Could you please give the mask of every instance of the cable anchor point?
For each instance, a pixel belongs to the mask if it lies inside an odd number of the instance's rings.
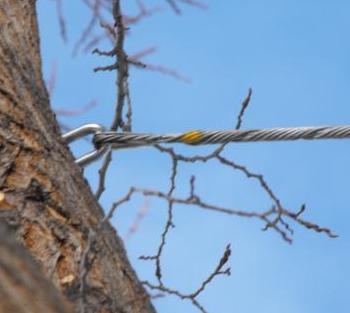
[[[101,133],[105,130],[101,125],[97,124],[86,124],[70,131],[62,135],[62,137],[66,142],[68,144],[76,140],[84,137],[91,134],[94,135]],[[74,162],[83,167],[91,163],[99,158],[107,151],[108,145],[102,145],[98,146],[93,142],[92,142],[96,150],[91,151],[80,157]]]

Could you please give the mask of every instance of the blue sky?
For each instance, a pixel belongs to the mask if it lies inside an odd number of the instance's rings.
[[[189,84],[160,74],[132,69],[130,79],[131,95],[134,106],[134,130],[141,132],[177,132],[192,129],[229,129],[234,126],[237,113],[249,87],[253,87],[253,98],[242,125],[246,128],[350,124],[350,42],[350,1],[305,0],[301,1],[265,0],[208,1],[209,10],[199,10],[184,6],[182,16],[177,16],[160,0],[147,0],[148,5],[160,4],[165,10],[132,27],[126,43],[131,54],[153,45],[159,49],[145,61],[175,68],[192,80]],[[294,244],[288,245],[274,232],[261,232],[261,222],[229,217],[189,207],[176,207],[174,213],[175,228],[170,234],[163,259],[166,284],[186,292],[195,289],[216,265],[227,243],[231,243],[233,252],[230,264],[233,274],[228,278],[219,276],[199,298],[209,312],[313,313],[344,312],[350,305],[350,240],[348,187],[350,172],[348,158],[349,140],[335,141],[233,144],[226,149],[225,156],[263,174],[284,205],[292,210],[297,210],[303,202],[307,205],[306,218],[330,228],[341,236],[335,240],[295,225]],[[62,122],[73,127],[92,122],[110,125],[115,101],[114,73],[93,73],[93,67],[108,63],[107,59],[86,54],[72,55],[72,48],[88,19],[88,13],[78,1],[65,1],[64,10],[67,20],[69,42],[65,45],[60,38],[55,8],[52,1],[40,0],[38,5],[44,72],[48,78],[52,63],[57,61],[58,71],[57,84],[52,99],[53,108],[77,108],[96,98],[98,105],[89,112],[76,118],[61,118]],[[232,207],[260,210],[270,206],[270,200],[255,182],[214,162],[206,164],[180,166],[176,195],[187,195],[189,176],[197,175],[197,191],[206,201]],[[167,190],[170,165],[169,160],[151,148],[116,152],[107,180],[108,189],[100,202],[106,209],[132,185]],[[126,242],[128,254],[140,277],[152,280],[153,265],[138,260],[138,255],[155,253],[166,218],[165,202],[149,200],[149,211],[136,234]],[[119,209],[113,221],[120,235],[124,235],[144,201],[140,196]],[[191,304],[170,297],[154,301],[159,312],[198,312]],[[98,164],[93,164],[84,171],[92,187],[96,189]],[[86,143],[72,145],[76,154],[90,148]],[[128,1],[125,11],[135,12],[134,3]],[[175,147],[182,152],[191,153],[194,148]],[[209,150],[196,148],[196,152]]]

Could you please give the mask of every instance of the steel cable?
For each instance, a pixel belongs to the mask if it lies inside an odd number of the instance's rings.
[[[92,133],[95,150],[88,153],[75,161],[82,166],[86,165],[101,157],[110,148],[115,149],[139,147],[167,143],[179,143],[196,146],[200,145],[217,144],[226,144],[232,142],[290,141],[303,139],[308,140],[333,139],[341,139],[350,138],[350,126],[334,126],[312,127],[301,127],[262,129],[244,130],[225,130],[207,131],[193,130],[188,132],[177,134],[166,134],[162,135],[142,133],[104,131],[103,127],[97,124],[86,124],[63,135],[63,139],[68,143]]]
[[[165,143],[181,143],[191,145],[221,144],[233,142],[248,142],[271,141],[281,141],[300,140],[339,139],[350,138],[350,126],[326,126],[322,127],[307,127],[285,128],[262,129],[244,130],[203,131],[197,130],[187,132],[179,134],[169,134],[161,135],[142,133],[119,133],[111,131],[95,133],[93,140],[96,147],[100,147],[104,145],[112,145],[113,148],[126,148],[131,147],[146,146]]]

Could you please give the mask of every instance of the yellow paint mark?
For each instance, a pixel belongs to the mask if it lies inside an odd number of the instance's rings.
[[[5,193],[1,192],[0,193],[0,203],[5,200]]]
[[[190,131],[186,133],[183,134],[180,138],[181,141],[187,144],[194,144],[201,140],[203,136],[202,132],[196,130],[194,131]]]

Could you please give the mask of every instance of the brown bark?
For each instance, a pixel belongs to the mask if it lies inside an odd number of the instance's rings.
[[[0,224],[0,313],[8,313],[12,312],[21,313],[35,313],[39,312],[52,313],[65,313],[74,312],[68,306],[62,296],[44,276],[37,265],[23,246],[19,245],[14,239],[14,235],[10,232],[8,228]]]
[[[49,105],[49,98],[42,79],[40,51],[35,6],[35,0],[0,0],[0,218],[15,226],[17,236],[37,260],[45,274],[63,294],[74,303],[77,311],[81,298],[85,306],[85,312],[154,312],[147,295],[137,278],[127,259],[123,244],[112,227],[107,222],[97,234],[97,239],[87,260],[89,269],[86,281],[85,296],[82,299],[80,289],[81,277],[79,268],[82,255],[87,244],[89,229],[96,231],[98,223],[103,217],[103,212],[81,174],[80,168],[75,164],[71,154],[62,140],[57,123]]]

